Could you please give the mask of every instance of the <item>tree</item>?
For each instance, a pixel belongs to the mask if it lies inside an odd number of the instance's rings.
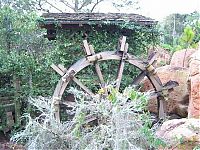
[[[164,22],[161,23],[159,29],[160,27],[161,32],[163,32],[163,44],[166,44],[175,48],[176,50],[176,47],[182,48],[186,48],[189,46],[195,47],[196,43],[200,40],[199,32],[200,34],[200,15],[199,13],[195,11],[195,12],[188,14],[172,14],[166,17],[164,21]]]
[[[172,14],[168,16],[167,16],[161,26],[163,26],[164,38],[164,43],[166,44],[170,44],[168,45],[174,46],[176,43],[177,38],[181,36],[182,32],[183,32],[184,26],[186,15],[176,14]]]
[[[184,48],[188,48],[192,45],[194,37],[195,37],[195,33],[192,28],[193,27],[187,26],[184,30],[184,31],[180,39],[181,46],[182,45]]]
[[[38,4],[40,10],[50,12],[50,9],[53,8],[60,12],[70,12],[68,11],[77,12],[95,12],[97,7],[98,7],[100,3],[106,2],[106,1],[106,0],[53,0],[55,1],[49,0],[36,0]],[[137,4],[137,0],[120,0],[122,1],[116,0],[107,0],[107,1],[108,2],[112,3],[113,7],[119,9],[126,6],[134,6]],[[63,7],[64,5],[64,9]]]

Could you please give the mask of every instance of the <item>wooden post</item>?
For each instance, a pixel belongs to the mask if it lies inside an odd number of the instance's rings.
[[[21,110],[19,109],[21,109],[20,94],[19,95],[20,87],[20,82],[19,78],[16,77],[16,75],[14,75],[13,78],[15,90],[15,101],[14,99],[15,103],[15,123],[20,124]]]

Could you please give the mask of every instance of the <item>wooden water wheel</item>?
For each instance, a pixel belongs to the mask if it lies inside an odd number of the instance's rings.
[[[164,87],[156,73],[155,69],[153,66],[156,56],[151,57],[147,62],[144,61],[128,53],[128,43],[126,43],[126,37],[124,36],[120,38],[118,47],[117,51],[106,51],[98,53],[95,53],[93,48],[92,45],[88,44],[87,40],[83,40],[84,49],[86,54],[85,58],[83,58],[78,61],[70,67],[67,70],[64,66],[60,65],[57,66],[53,64],[52,67],[54,70],[62,76],[57,85],[53,95],[53,103],[52,107],[54,108],[55,112],[55,116],[58,121],[60,121],[60,109],[59,104],[61,103],[61,99],[65,90],[69,83],[69,82],[73,82],[77,84],[82,90],[92,96],[95,94],[77,78],[76,75],[82,70],[91,65],[95,66],[94,67],[100,83],[101,87],[104,87],[105,85],[104,77],[102,73],[101,69],[99,65],[101,62],[109,60],[114,60],[119,61],[119,63],[116,80],[116,89],[119,89],[120,87],[121,82],[123,74],[125,63],[128,63],[134,66],[140,70],[141,72],[137,77],[133,79],[132,84],[135,85],[139,84],[145,76],[149,79],[154,88],[155,91],[160,94],[157,95],[158,102],[158,106],[159,118],[165,118],[166,114],[166,104],[165,97],[163,93],[163,90],[167,90],[173,88],[173,84],[172,86]]]

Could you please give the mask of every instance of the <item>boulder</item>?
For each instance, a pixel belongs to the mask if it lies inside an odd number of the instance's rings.
[[[173,67],[169,65],[161,67],[160,67],[156,69],[157,74],[159,77],[162,83],[164,84],[171,80],[174,81],[178,82],[179,86],[175,87],[174,90],[169,92],[169,94],[167,102],[167,113],[171,115],[177,115],[181,117],[187,117],[187,109],[189,101],[189,95],[187,85],[187,83],[189,71],[187,68],[177,67]],[[148,105],[148,110],[153,113],[158,113],[157,110],[157,99],[155,98],[151,99],[150,98]],[[146,77],[141,83],[142,85],[141,89],[140,89],[142,92],[152,90],[153,88],[152,84],[150,82]]]
[[[157,132],[156,130],[156,136],[161,139],[165,142],[167,143],[168,148],[165,148],[165,150],[169,149],[169,150],[173,149],[174,150],[181,150],[185,149],[187,150],[191,150],[200,144],[200,119],[188,119],[184,118],[182,119],[176,119],[165,121]]]
[[[190,81],[188,85],[189,89],[189,94],[190,100],[189,100],[188,117],[191,118],[200,118],[200,50],[196,51],[191,57],[189,65],[189,71]]]
[[[189,66],[189,60],[191,55],[196,52],[196,49],[184,49],[182,50],[176,51],[172,56],[171,60],[170,65],[174,67],[184,67],[188,68]]]

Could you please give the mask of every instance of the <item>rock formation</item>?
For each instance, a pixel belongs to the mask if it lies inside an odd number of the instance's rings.
[[[158,75],[162,83],[164,84],[171,80],[173,81],[177,81],[179,84],[179,86],[175,87],[173,91],[170,92],[168,97],[167,104],[167,113],[173,115],[171,114],[175,114],[181,117],[187,117],[187,109],[189,101],[189,95],[187,85],[187,83],[189,71],[187,68],[177,67],[173,67],[169,65],[161,67],[160,67],[156,69]],[[157,100],[156,98],[154,99],[149,100],[148,109],[150,112],[157,113]],[[142,86],[141,91],[150,91],[148,90],[154,89],[153,88],[150,82],[146,77],[142,82]]]
[[[194,49],[183,49],[185,50],[180,50],[175,52],[172,56],[171,60],[170,65],[176,67],[183,67],[188,68],[189,66],[189,60],[191,55],[197,51]]]
[[[163,123],[161,127],[156,133],[157,137],[163,139],[167,144],[168,148],[163,148],[166,150],[191,150],[200,144],[200,119],[188,119],[182,118],[184,119],[177,119],[169,120]]]
[[[192,55],[190,61],[189,65],[189,69],[190,81],[188,85],[189,89],[190,100],[189,102],[188,117],[191,118],[200,118],[200,47],[199,50]]]

